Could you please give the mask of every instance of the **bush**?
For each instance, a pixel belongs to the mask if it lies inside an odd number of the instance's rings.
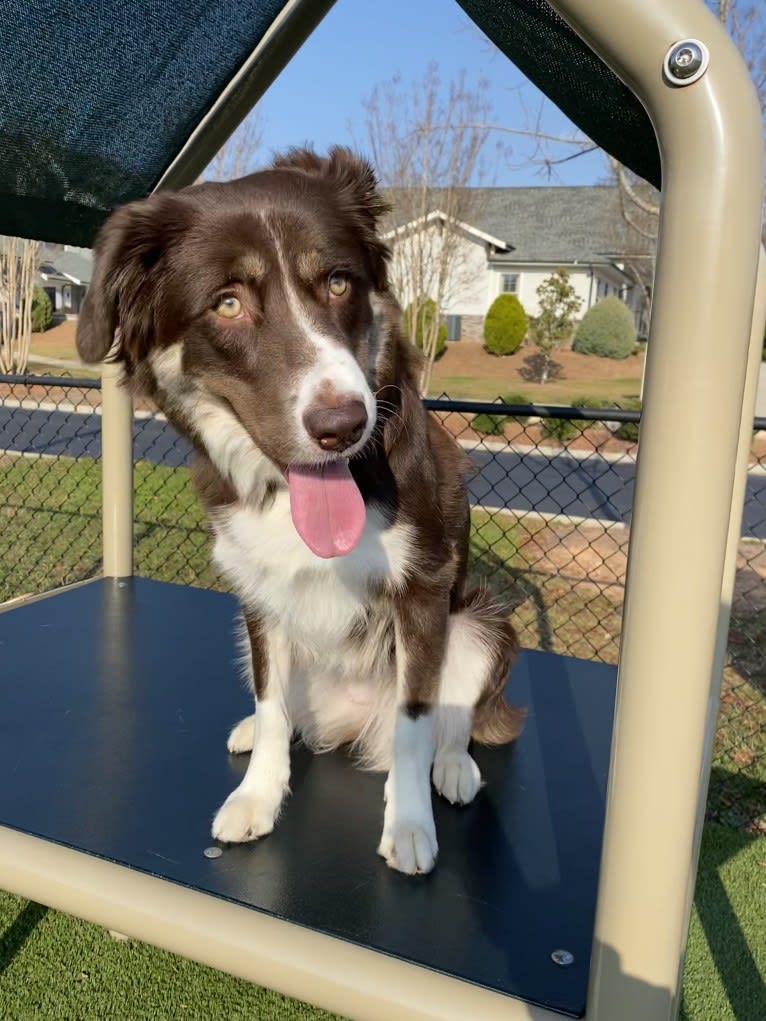
[[[615,431],[614,435],[620,439],[630,442],[637,442],[639,437],[639,423],[627,422],[621,422]],[[620,401],[620,407],[624,410],[641,410],[641,401],[637,398],[630,398]]]
[[[423,352],[424,335],[429,335],[434,318],[437,314],[436,302],[429,298],[417,304],[417,309],[414,302],[408,305],[404,312],[404,326],[405,334],[419,350]],[[439,358],[444,351],[446,346],[448,331],[445,323],[440,323],[437,336],[435,358]],[[413,318],[417,314],[417,320],[413,331]]]
[[[587,311],[576,332],[573,348],[575,352],[621,360],[634,352],[636,341],[636,331],[632,313],[625,303],[616,297],[610,296],[597,303]]]
[[[506,293],[498,296],[489,308],[484,321],[484,347],[488,353],[499,356],[514,354],[521,345],[527,332],[528,321],[522,305],[516,295]]]
[[[49,328],[52,324],[53,316],[51,302],[46,292],[40,286],[35,286],[33,292],[31,314],[32,332],[43,332]]]
[[[584,423],[580,421],[570,419],[550,418],[544,418],[541,424],[541,430],[543,438],[553,439],[562,443],[581,435],[583,431],[582,427]]]
[[[473,430],[481,435],[494,436],[500,436],[504,435],[504,428],[507,420],[506,416],[482,413],[475,415],[471,423]]]
[[[525,405],[533,403],[527,394],[519,393],[510,393],[502,396],[503,403],[511,405]],[[520,415],[516,416],[509,416],[509,420],[518,422],[524,425],[528,420],[529,416],[525,415]]]

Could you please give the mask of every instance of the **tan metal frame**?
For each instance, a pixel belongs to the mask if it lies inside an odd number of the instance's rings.
[[[203,170],[243,119],[332,7],[337,0],[289,0],[245,62],[197,126],[179,153],[162,176],[155,189],[176,189],[192,183]]]
[[[668,1021],[676,1014],[733,580],[755,388],[755,373],[766,311],[766,263],[762,262],[757,304],[755,300],[763,166],[760,115],[744,66],[726,34],[698,0],[550,0],[552,5],[636,93],[650,113],[659,139],[663,165],[663,206],[630,550],[608,802],[587,1015],[589,1021]],[[525,1004],[14,831],[0,828],[0,886],[355,1018],[463,1021],[471,1018],[545,1021],[559,1016]],[[105,569],[112,576],[129,573],[129,401],[108,366],[104,378]],[[704,41],[710,52],[710,66],[701,81],[680,89],[663,82],[661,66],[669,45],[692,36]],[[242,113],[241,92],[228,120],[224,103],[211,123],[163,183],[185,184]],[[328,2],[293,4],[322,17]],[[264,72],[251,78],[252,97],[264,89]]]
[[[102,367],[102,487],[104,576],[109,577],[127,577],[133,574],[133,460],[132,449],[133,427],[133,405],[129,391],[123,384],[121,365],[106,362]]]

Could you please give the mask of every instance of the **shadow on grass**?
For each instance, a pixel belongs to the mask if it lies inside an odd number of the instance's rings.
[[[10,926],[0,936],[0,978],[23,947],[37,926],[48,913],[48,908],[34,902],[28,902]]]
[[[554,648],[554,637],[544,593],[541,588],[530,579],[528,567],[515,567],[510,564],[507,555],[500,555],[491,548],[483,545],[480,534],[473,531],[469,551],[469,578],[471,583],[485,584],[489,590],[510,616],[522,604],[529,600],[534,609],[537,628],[537,647],[544,652],[552,652]],[[509,528],[505,536],[510,537],[513,529]]]
[[[721,827],[705,827],[695,893],[695,905],[710,953],[732,1009],[733,1016],[739,1021],[761,1021],[766,1015],[766,985],[750,948],[747,937],[721,877],[721,869],[744,848],[752,844],[753,836]],[[688,1021],[692,1015],[682,1005],[679,1021]],[[721,770],[714,768],[712,781]],[[766,785],[761,784],[763,797],[766,792]]]

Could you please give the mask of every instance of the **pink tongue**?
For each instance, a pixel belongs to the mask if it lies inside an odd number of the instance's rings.
[[[357,545],[365,524],[365,504],[345,460],[336,460],[320,466],[297,465],[289,467],[288,475],[291,515],[296,530],[308,547],[319,557],[328,558],[346,555]]]

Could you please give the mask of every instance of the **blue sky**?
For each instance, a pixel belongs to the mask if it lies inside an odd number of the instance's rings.
[[[453,0],[340,0],[258,104],[263,130],[264,162],[270,151],[310,141],[320,151],[337,142],[364,148],[365,135],[362,102],[375,86],[400,73],[404,83],[421,79],[429,63],[437,61],[443,82],[464,69],[469,81],[483,77],[490,82],[489,96],[493,105],[496,124],[524,129],[542,112],[541,127],[552,134],[571,135],[576,129],[484,37]],[[531,161],[532,143],[520,137],[506,134],[495,137],[514,148],[510,157],[498,160],[492,169],[492,183],[500,185],[587,184],[603,179],[607,169],[604,159],[598,154],[580,157],[561,165],[553,178],[537,163]],[[566,155],[572,150],[559,148],[558,155]],[[490,141],[486,152],[495,151]]]

